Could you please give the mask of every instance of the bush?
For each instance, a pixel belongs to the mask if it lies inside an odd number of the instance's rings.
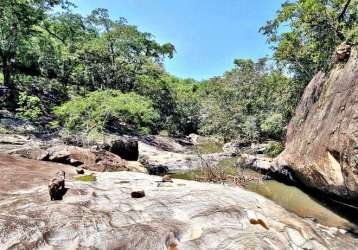
[[[9,134],[12,132],[10,130],[4,127],[1,127],[0,125],[0,134]]]
[[[116,90],[93,91],[84,97],[76,97],[60,106],[55,108],[54,112],[58,117],[61,123],[65,125],[66,128],[72,131],[83,131],[87,133],[95,131],[102,132],[106,129],[127,129],[141,132],[142,133],[150,133],[155,127],[156,123],[159,119],[159,115],[154,109],[151,101],[147,98],[134,93],[128,93],[124,94]]]
[[[39,97],[35,96],[28,95],[26,92],[21,92],[19,96],[19,99],[18,104],[19,108],[17,109],[18,113],[17,115],[21,118],[32,121],[37,121],[43,114],[43,112],[41,106],[41,101]]]
[[[269,142],[265,149],[265,154],[271,157],[275,157],[279,155],[284,149],[284,146],[279,142]]]
[[[282,137],[285,133],[285,122],[283,117],[282,114],[276,113],[269,113],[262,122],[260,126],[262,132],[267,138],[278,139],[278,140],[282,138]]]
[[[219,136],[226,141],[233,140],[237,140],[243,142],[251,142],[258,141],[269,138],[277,140],[281,139],[285,131],[285,126],[290,119],[293,112],[294,102],[292,97],[295,91],[292,85],[292,81],[284,73],[281,69],[275,68],[265,59],[260,59],[256,62],[249,60],[235,59],[236,67],[230,71],[226,72],[223,76],[210,79],[202,84],[201,91],[201,114],[203,115],[199,131],[206,135],[213,136]]]

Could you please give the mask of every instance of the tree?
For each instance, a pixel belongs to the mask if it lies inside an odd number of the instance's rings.
[[[34,62],[28,62],[19,60],[19,53],[21,46],[25,46],[23,44],[37,33],[35,26],[42,22],[46,16],[46,12],[52,7],[60,5],[64,6],[67,4],[61,0],[2,0],[0,4],[0,63],[4,79],[4,85],[10,89],[9,101],[14,105],[14,101],[17,94],[16,87],[12,78],[13,72],[22,72],[31,75],[40,75],[39,71]]]
[[[259,30],[267,37],[268,42],[273,45],[274,53],[274,58],[280,64],[288,68],[295,78],[297,86],[298,95],[300,96],[304,88],[318,70],[328,70],[331,65],[331,57],[337,45],[345,41],[349,43],[357,43],[358,31],[358,0],[296,0],[294,1],[286,1],[278,12],[276,17]]]
[[[237,140],[245,143],[269,138],[281,140],[285,132],[285,126],[291,117],[294,109],[294,102],[292,98],[295,90],[292,86],[292,81],[279,69],[271,66],[266,58],[262,58],[255,62],[251,60],[237,59],[234,62],[236,66],[233,70],[227,72],[221,77],[217,77],[209,80],[205,85],[201,91],[201,116],[200,131],[205,134],[221,137],[224,141]]]
[[[90,66],[85,69],[93,76],[93,80],[92,84],[98,84],[101,86],[93,86],[93,88],[102,87],[108,87],[121,89],[123,91],[130,91],[136,88],[138,80],[138,76],[149,73],[146,71],[148,64],[156,64],[160,65],[165,56],[172,57],[175,50],[174,46],[168,43],[161,45],[156,42],[151,34],[138,31],[137,27],[126,23],[128,22],[123,18],[116,21],[110,20],[107,9],[95,9],[87,19],[88,28],[97,34],[95,38],[84,44],[82,51],[80,53],[80,58]]]
[[[102,132],[109,129],[122,130],[130,128],[145,133],[149,133],[155,126],[155,124],[159,118],[159,114],[155,111],[149,98],[144,97],[132,92],[124,94],[116,90],[93,91],[84,97],[78,96],[67,102],[55,108],[55,113],[66,128],[72,131],[81,131],[86,133],[95,132]]]

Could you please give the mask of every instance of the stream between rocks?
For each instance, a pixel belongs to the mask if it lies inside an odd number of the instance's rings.
[[[338,214],[333,207],[307,193],[299,188],[274,180],[263,180],[259,181],[255,180],[250,180],[242,187],[259,194],[273,201],[287,210],[294,213],[303,218],[307,218],[311,219],[315,222],[321,224],[331,227],[337,230],[348,230],[356,234],[358,233],[357,217],[355,220],[351,211],[340,210]],[[218,153],[222,152],[222,145],[215,143],[211,144],[207,142],[204,144],[200,144],[196,150],[203,154],[214,153]],[[198,170],[180,170],[171,172],[173,178],[191,180],[195,179],[198,173]],[[218,161],[218,166],[226,171],[232,172],[236,167],[236,163],[239,157],[233,157]],[[255,176],[256,179],[264,176],[250,169],[241,169],[236,172],[231,174],[238,174],[244,176]]]

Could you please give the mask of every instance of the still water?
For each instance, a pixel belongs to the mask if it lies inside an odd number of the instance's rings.
[[[335,213],[313,198],[307,194],[296,187],[287,185],[273,180],[269,180],[258,183],[256,182],[249,183],[246,188],[263,196],[274,201],[274,202],[288,210],[302,217],[307,218],[312,218],[319,222],[317,223],[323,224],[327,226],[342,228],[349,228],[352,226],[351,223],[344,218]]]

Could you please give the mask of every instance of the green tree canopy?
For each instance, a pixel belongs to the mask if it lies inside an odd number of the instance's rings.
[[[278,63],[287,67],[294,75],[299,85],[299,94],[317,71],[322,70],[327,70],[331,65],[331,58],[337,45],[345,41],[349,43],[357,43],[358,27],[358,4],[357,0],[291,0],[284,3],[274,19],[270,21],[260,29],[263,34],[267,36],[268,42],[273,45],[274,51],[274,57]]]

